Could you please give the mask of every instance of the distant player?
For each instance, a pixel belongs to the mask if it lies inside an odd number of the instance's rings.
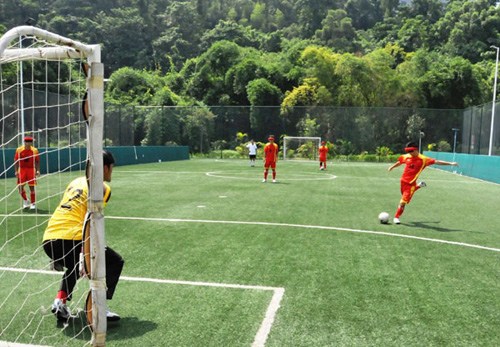
[[[15,153],[14,160],[15,173],[17,178],[18,189],[23,201],[23,208],[29,208],[32,210],[36,210],[36,196],[35,187],[37,183],[36,179],[40,174],[40,166],[39,153],[38,149],[33,146],[33,137],[27,135],[24,139],[24,145],[17,148]],[[28,200],[24,187],[27,183],[30,190],[30,200]]]
[[[265,145],[264,150],[264,174],[263,183],[267,182],[268,172],[270,167],[272,170],[272,178],[273,178],[272,182],[275,183],[276,181],[276,165],[278,158],[278,145],[274,142],[275,140],[273,135],[270,135],[268,139],[269,142]]]
[[[320,170],[326,170],[327,162],[327,157],[329,149],[328,148],[325,141],[323,141],[322,140],[321,145],[319,148],[319,164]]]
[[[257,153],[257,145],[254,141],[253,138],[246,146],[249,152],[249,156],[250,166],[253,167],[255,166],[255,162]]]
[[[417,179],[422,171],[428,166],[435,164],[440,165],[445,165],[458,166],[458,162],[450,162],[438,160],[420,154],[418,148],[417,144],[413,142],[409,142],[406,146],[405,150],[406,154],[399,157],[397,162],[388,168],[388,172],[399,166],[405,164],[405,167],[400,180],[401,190],[402,196],[395,214],[394,219],[394,224],[400,224],[400,217],[403,213],[406,205],[410,203],[414,193],[419,189],[426,186],[425,182],[421,182],[417,183]]]
[[[67,187],[61,201],[49,221],[43,237],[43,247],[45,252],[53,262],[56,269],[66,269],[51,310],[59,320],[66,320],[72,316],[66,305],[67,300],[71,300],[72,294],[77,281],[80,277],[79,262],[83,244],[82,237],[82,232],[87,216],[88,186],[86,177],[82,176],[73,180]],[[106,281],[106,296],[108,300],[112,299],[116,287],[124,264],[122,257],[117,252],[106,246],[105,251]],[[103,151],[103,178],[106,183],[111,181],[114,159],[110,151]],[[104,205],[109,201],[111,194],[111,187],[103,182],[103,199]],[[116,321],[121,318],[117,313],[106,311],[107,321]]]

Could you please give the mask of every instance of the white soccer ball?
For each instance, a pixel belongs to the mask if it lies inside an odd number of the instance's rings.
[[[387,224],[389,221],[389,217],[390,219],[389,213],[385,212],[381,212],[378,216],[379,221],[383,224]]]

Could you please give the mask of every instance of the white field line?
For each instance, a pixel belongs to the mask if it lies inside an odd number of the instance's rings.
[[[49,347],[51,346],[40,345],[24,344],[16,343],[5,341],[0,341],[0,347]]]
[[[139,282],[161,283],[166,284],[185,285],[205,287],[213,287],[248,290],[272,291],[273,295],[267,309],[264,317],[258,330],[253,342],[252,347],[264,347],[273,324],[282,299],[284,295],[285,289],[281,287],[275,287],[251,285],[233,284],[206,282],[202,282],[175,280],[148,278],[121,276],[120,280]],[[0,271],[4,271],[39,274],[60,275],[62,273],[55,271],[28,269],[5,267],[0,267]],[[10,346],[8,341],[5,346],[1,340],[0,343],[0,347]],[[34,345],[25,345],[29,347]]]
[[[121,216],[105,216],[106,219],[125,220],[133,220],[157,222],[190,223],[203,223],[226,224],[257,225],[270,226],[287,227],[309,229],[315,229],[337,231],[343,231],[357,233],[369,234],[382,236],[395,237],[425,241],[451,245],[478,249],[491,251],[500,252],[499,248],[490,247],[460,242],[409,235],[392,233],[377,231],[357,229],[330,226],[308,225],[283,223],[243,221],[206,220],[188,219],[166,218],[139,217]],[[51,216],[39,214],[37,215],[10,215],[10,217],[22,217],[45,216]],[[0,217],[5,215],[0,214]]]
[[[313,225],[307,225],[283,223],[263,222],[241,221],[206,220],[188,219],[162,218],[130,217],[110,216],[106,216],[107,219],[126,220],[134,220],[158,222],[203,223],[228,224],[253,225],[273,226],[298,228],[343,231],[357,233],[369,234],[385,236],[411,239],[445,244],[486,250],[497,252],[500,252],[499,248],[488,247],[484,246],[459,242],[437,239],[401,234],[397,234],[385,232],[367,230],[337,227]]]

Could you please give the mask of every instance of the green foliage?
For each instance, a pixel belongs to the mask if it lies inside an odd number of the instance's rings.
[[[307,119],[301,107],[321,106],[386,107],[460,109],[490,101],[493,83],[494,52],[489,46],[499,44],[500,13],[497,6],[489,0],[444,2],[437,0],[396,1],[347,0],[333,5],[331,1],[282,0],[264,1],[251,0],[121,1],[64,1],[2,0],[0,7],[0,33],[22,23],[29,17],[34,17],[37,26],[86,43],[101,43],[106,76],[110,78],[105,95],[106,102],[119,105],[175,106],[179,105],[238,106],[251,106],[250,126],[245,131],[259,137],[279,129],[291,133],[331,133],[332,128],[313,129],[312,120],[320,115]],[[399,146],[403,137],[415,138],[421,126],[417,118],[403,119],[391,134],[380,133],[387,124],[368,113],[352,119],[337,121],[336,128],[344,129],[356,124],[365,126],[358,136],[362,139],[376,137],[379,142]],[[158,136],[146,136],[146,128],[159,121],[153,115],[147,122],[143,116],[135,119],[137,143],[143,140],[148,143]],[[2,72],[2,80],[14,81],[14,69],[7,67]],[[372,150],[369,141],[360,140],[361,145],[353,150]],[[187,134],[179,132],[175,141],[190,141]],[[168,141],[174,136],[162,134],[154,142]],[[282,119],[273,111],[266,106],[280,106]],[[210,138],[204,146],[218,139]],[[182,116],[175,123],[186,121]]]
[[[393,153],[389,147],[385,146],[380,146],[376,148],[376,155],[379,157],[387,157],[393,154]]]
[[[452,148],[450,144],[445,140],[440,140],[437,144],[437,151],[442,152],[451,152]]]
[[[420,115],[416,114],[415,114],[411,116],[410,116],[407,121],[407,129],[406,131],[408,138],[412,140],[419,139],[421,135],[421,131],[425,128],[425,119],[423,119]]]
[[[294,157],[312,159],[310,160],[314,159],[317,154],[318,150],[315,143],[311,141],[308,141],[303,144],[297,148],[296,152],[294,153]]]
[[[319,137],[319,127],[320,127],[315,118],[311,118],[311,117],[308,113],[305,118],[301,119],[298,124],[299,136],[310,137]]]
[[[335,144],[335,153],[337,153],[341,155],[350,155],[354,153],[354,147],[352,143],[353,142],[347,141],[349,140],[338,139]]]
[[[209,108],[198,107],[186,109],[185,117],[183,117],[183,137],[186,138],[191,151],[204,153],[210,151],[210,141],[213,130],[214,115],[210,112]]]

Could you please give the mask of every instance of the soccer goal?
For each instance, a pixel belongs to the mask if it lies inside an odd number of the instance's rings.
[[[283,139],[283,160],[296,159],[303,159],[316,160],[318,157],[318,150],[321,143],[321,137],[301,137],[285,136]]]
[[[106,286],[105,282],[103,196],[102,192],[103,176],[102,142],[103,134],[103,66],[100,62],[100,45],[89,45],[31,26],[20,26],[7,31],[0,39],[0,91],[1,125],[0,188],[3,192],[0,198],[0,323],[0,344],[23,343],[46,345],[68,345],[68,339],[80,340],[87,338],[93,346],[104,346],[106,333]],[[54,330],[55,317],[49,310],[63,275],[50,269],[48,257],[41,246],[44,230],[52,213],[57,206],[67,185],[73,178],[85,175],[89,183],[88,210],[90,214],[90,251],[88,255],[90,263],[89,281],[80,281],[69,307],[75,314],[75,320],[60,327],[64,332]],[[24,208],[15,175],[14,154],[27,136],[34,138],[33,145],[39,150],[40,173],[35,187],[36,209]],[[26,184],[25,188],[29,197],[30,190]]]

